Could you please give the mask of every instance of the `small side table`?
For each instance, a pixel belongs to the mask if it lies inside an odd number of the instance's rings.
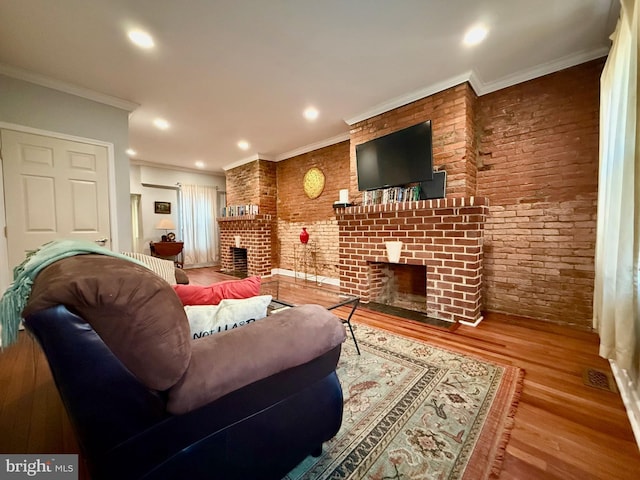
[[[150,242],[150,251],[152,256],[174,261],[175,265],[179,268],[183,268],[184,264],[183,251],[184,242]]]
[[[305,281],[308,281],[312,274],[317,285],[318,267],[318,248],[316,242],[311,241],[306,244],[298,243],[294,243],[294,278],[298,280],[298,272],[302,273]]]

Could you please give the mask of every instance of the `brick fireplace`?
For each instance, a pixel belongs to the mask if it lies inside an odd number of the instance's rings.
[[[441,320],[461,322],[474,325],[481,321],[482,293],[482,270],[484,226],[488,211],[487,198],[463,197],[382,205],[350,207],[337,210],[340,244],[339,262],[341,287],[344,292],[359,295],[364,303],[376,298],[382,288],[383,270],[388,263],[384,241],[403,241],[403,247],[398,264],[426,266],[426,313],[430,316]]]
[[[218,218],[220,233],[221,265],[222,272],[234,272],[237,268],[237,261],[234,263],[234,251],[241,249],[246,249],[246,275],[253,275],[266,276],[271,274],[272,264],[272,244],[275,244],[272,237],[275,233],[274,222],[271,215],[256,214],[237,217],[226,217]],[[236,246],[236,236],[240,236],[240,246]]]

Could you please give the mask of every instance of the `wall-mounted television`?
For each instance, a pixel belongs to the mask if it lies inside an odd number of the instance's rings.
[[[433,179],[432,138],[431,120],[371,140],[356,146],[356,154],[358,185],[360,191],[370,190],[410,184]]]

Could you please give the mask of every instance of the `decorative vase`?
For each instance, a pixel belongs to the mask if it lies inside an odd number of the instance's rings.
[[[306,229],[306,227],[303,227],[301,232],[300,235],[300,239],[301,243],[306,244],[308,243],[309,238],[309,234]]]
[[[389,241],[385,242],[384,241],[387,252],[387,258],[390,263],[398,263],[400,259],[401,252],[403,243],[400,241]]]

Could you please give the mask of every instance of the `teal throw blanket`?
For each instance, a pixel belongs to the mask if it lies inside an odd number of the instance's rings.
[[[63,258],[81,254],[99,254],[113,256],[142,265],[148,268],[144,263],[127,256],[116,253],[89,241],[62,239],[47,243],[31,254],[21,264],[14,268],[14,280],[0,300],[0,315],[1,341],[0,345],[4,348],[10,345],[16,341],[21,319],[21,314],[29,297],[34,279],[43,268]]]

